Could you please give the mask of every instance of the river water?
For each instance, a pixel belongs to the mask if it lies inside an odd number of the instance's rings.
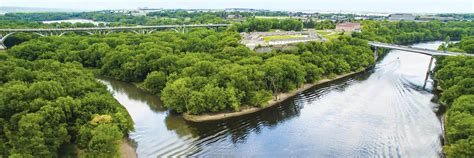
[[[97,26],[98,25],[101,23],[106,24],[106,22],[100,22],[92,20],[86,19],[70,19],[66,20],[53,20],[43,21],[41,22],[45,24],[60,23],[64,23],[62,22],[67,23],[91,23]]]
[[[109,79],[101,79],[113,93],[114,97],[128,110],[135,124],[135,131],[130,134],[130,138],[136,143],[138,157],[177,156],[236,157],[386,157],[440,157],[442,152],[442,125],[439,118],[435,112],[439,105],[431,101],[434,96],[431,92],[432,86],[431,78],[425,91],[422,87],[430,57],[423,55],[400,51],[390,51],[376,66],[373,71],[368,72],[337,81],[312,88],[277,106],[249,115],[222,121],[203,123],[190,123],[185,121],[178,115],[171,113],[164,108],[158,97],[149,94],[129,84]],[[416,47],[436,49],[442,42],[430,42],[412,45]]]

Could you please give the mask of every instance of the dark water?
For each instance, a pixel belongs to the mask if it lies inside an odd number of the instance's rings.
[[[432,102],[433,94],[429,91],[432,87],[431,78],[426,90],[421,89],[430,57],[423,55],[399,51],[392,51],[379,62],[373,71],[351,77],[335,82],[319,86],[304,92],[280,105],[250,115],[228,120],[204,123],[192,123],[186,122],[179,116],[171,114],[162,107],[159,98],[146,93],[127,83],[106,79],[101,79],[109,88],[120,103],[127,108],[135,123],[135,130],[130,136],[137,144],[137,152],[140,157],[175,156],[234,157],[382,157],[439,157],[442,150],[441,140],[442,134],[442,126],[438,117],[435,112],[439,105]],[[436,49],[442,42],[432,42],[413,45],[417,47]]]

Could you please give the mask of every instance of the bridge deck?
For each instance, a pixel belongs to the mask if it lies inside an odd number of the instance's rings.
[[[474,56],[474,54],[471,54],[454,52],[434,50],[429,49],[419,48],[408,46],[398,45],[385,43],[375,42],[369,42],[369,45],[376,47],[380,47],[385,48],[398,50],[412,52],[417,53],[434,56],[456,56],[461,55],[470,56]]]

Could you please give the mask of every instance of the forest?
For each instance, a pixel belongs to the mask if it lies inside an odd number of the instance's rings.
[[[233,29],[239,32],[251,32],[255,31],[262,32],[269,31],[272,29],[279,29],[287,31],[300,31],[304,28],[302,27],[304,26],[302,22],[296,19],[291,18],[283,19],[277,19],[257,18],[249,18],[244,21],[239,23],[234,23],[234,27]]]
[[[371,41],[376,41],[388,43],[403,44],[409,44],[427,41],[439,40],[443,40],[448,37],[452,40],[460,40],[464,36],[474,36],[474,22],[451,22],[443,23],[438,21],[422,22],[416,22],[402,21],[398,22],[382,21],[374,21],[366,20],[362,22],[362,32],[358,33],[356,32],[352,34],[354,38],[355,37],[365,39]]]
[[[108,11],[98,11],[96,12],[88,12],[66,13],[8,13],[0,17],[0,23],[6,25],[0,25],[0,28],[22,28],[45,27],[49,28],[68,27],[90,27],[90,24],[85,24],[87,26],[82,26],[83,24],[65,24],[55,23],[47,25],[41,25],[41,21],[54,20],[81,19],[88,19],[103,22],[107,22],[106,26],[119,26],[142,25],[157,25],[188,24],[230,23],[217,14],[204,12],[200,12],[191,14],[177,14],[172,16],[171,13],[166,14],[162,17],[156,16],[135,16],[128,14],[119,14]]]
[[[60,151],[72,144],[81,151],[79,155],[87,157],[110,157],[116,155],[119,146],[122,141],[123,137],[127,136],[129,131],[133,130],[133,123],[127,111],[113,98],[104,85],[98,82],[90,71],[86,71],[79,62],[69,62],[63,63],[50,59],[27,60],[14,58],[4,52],[0,52],[0,155],[14,157],[57,157]]]
[[[51,20],[82,19],[88,19],[96,21],[107,22],[105,23],[99,23],[99,27],[110,26],[150,25],[170,25],[193,24],[206,24],[211,23],[215,24],[222,23],[233,23],[236,25],[232,29],[239,32],[264,31],[268,31],[272,29],[279,29],[287,31],[300,31],[304,28],[327,29],[335,29],[335,22],[327,20],[317,22],[311,19],[307,21],[304,21],[294,18],[279,19],[275,18],[255,18],[255,16],[262,16],[267,15],[270,17],[280,15],[288,15],[283,13],[275,12],[268,13],[264,12],[251,13],[239,12],[196,12],[190,13],[183,10],[170,11],[154,12],[148,13],[147,16],[134,16],[126,14],[117,14],[105,11],[97,12],[63,13],[8,13],[3,16],[0,16],[0,28],[65,28],[88,27],[97,27],[91,23],[60,23],[42,24],[41,21]],[[239,15],[243,20],[236,21],[226,18],[230,15]]]
[[[455,52],[463,52],[467,53],[474,54],[474,36],[464,36],[461,41],[456,43],[455,42],[451,42],[449,38],[447,39],[445,39],[445,43],[441,46],[440,45],[440,49]]]
[[[474,75],[474,57],[458,56],[453,57],[437,57],[435,72],[435,77],[438,85],[442,90],[440,102],[448,106],[448,108],[445,119],[446,120],[445,129],[447,146],[445,144],[445,152],[447,153],[447,157],[470,157],[474,155]],[[462,52],[473,53],[472,49],[474,44],[473,40],[474,36],[465,36],[459,43],[451,44],[448,46],[450,50],[462,50]]]
[[[123,81],[137,83],[152,93],[160,95],[166,107],[180,113],[186,112],[196,114],[224,111],[235,111],[240,109],[242,105],[249,106],[263,106],[275,94],[292,90],[299,87],[304,83],[310,83],[322,78],[364,69],[373,63],[372,52],[366,41],[353,38],[343,38],[325,43],[315,42],[296,45],[292,51],[285,50],[268,53],[258,54],[239,44],[240,35],[234,31],[217,32],[213,30],[199,29],[186,34],[182,34],[174,32],[160,32],[149,35],[140,35],[129,33],[119,33],[106,36],[86,36],[44,37],[28,41],[9,50],[9,54],[17,58],[32,61],[46,59],[51,59],[63,62],[80,62],[86,67],[100,69],[100,74]]]
[[[334,29],[337,23],[329,20],[320,21],[322,22],[317,22],[311,19],[307,21],[304,21],[292,18],[283,19],[261,18],[248,18],[242,22],[237,22],[233,23],[234,25],[232,29],[239,32],[254,32],[252,31],[264,32],[277,29],[287,31],[302,31],[304,28],[321,30],[328,29]]]

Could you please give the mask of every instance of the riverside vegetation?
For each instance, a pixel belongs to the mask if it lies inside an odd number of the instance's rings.
[[[76,144],[82,156],[95,157],[113,156],[117,154],[118,146],[124,136],[128,135],[129,131],[133,130],[133,123],[128,113],[112,96],[107,90],[105,86],[96,80],[91,72],[85,70],[80,63],[76,62],[61,63],[55,60],[46,60],[40,59],[32,61],[13,58],[0,51],[0,155],[15,157],[55,157],[61,149],[69,144]]]
[[[438,82],[439,87],[443,90],[440,101],[449,107],[445,118],[446,142],[445,151],[448,157],[472,157],[474,154],[474,57],[457,56],[459,57],[438,57],[436,67],[435,78]],[[466,36],[458,43],[453,43],[448,45],[449,50],[453,50],[470,53],[474,53],[474,36]]]
[[[258,54],[239,44],[240,34],[230,31],[218,32],[210,30],[201,29],[185,34],[170,32],[161,32],[149,35],[139,35],[128,33],[120,33],[107,36],[82,36],[38,38],[14,47],[7,52],[17,58],[34,61],[40,59],[52,59],[62,62],[79,62],[88,67],[100,69],[100,74],[128,82],[141,83],[142,87],[155,94],[160,94],[165,106],[179,113],[186,113],[199,114],[208,112],[235,111],[240,110],[242,105],[262,107],[273,95],[295,89],[305,83],[311,83],[321,78],[363,69],[372,64],[374,60],[370,49],[366,41],[353,38],[342,38],[329,42],[322,43],[316,42],[296,45],[295,49],[291,51],[284,50],[271,53]]]

